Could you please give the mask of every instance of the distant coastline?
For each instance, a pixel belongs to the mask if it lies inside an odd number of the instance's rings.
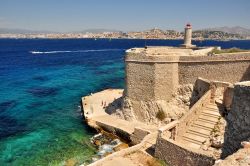
[[[179,32],[174,30],[163,30],[154,28],[154,29],[149,30],[145,31],[131,32],[124,32],[120,31],[108,32],[93,32],[65,33],[12,33],[0,33],[0,38],[4,38],[11,39],[11,38],[18,39],[93,39],[111,39],[109,40],[116,39],[157,39],[174,40],[183,39],[183,32]],[[235,40],[250,40],[250,36],[243,35],[230,33],[221,31],[207,30],[198,30],[193,32],[193,40],[199,41],[208,40],[218,40],[222,41]]]
[[[71,37],[17,37],[1,36],[0,34],[0,39],[53,39],[51,40],[56,39],[87,39],[100,40],[104,39],[109,40],[125,40],[123,39],[128,40],[182,40],[178,38],[104,38],[106,37],[102,38],[87,38]],[[207,40],[220,41],[231,41],[235,40],[244,41],[250,40],[250,38],[244,39],[235,38],[233,39],[228,39],[206,38],[201,40],[201,39],[194,38],[191,40],[196,41],[203,41]]]

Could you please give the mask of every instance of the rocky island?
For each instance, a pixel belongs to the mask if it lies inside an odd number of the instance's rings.
[[[220,48],[214,47],[197,47],[191,43],[192,31],[192,26],[189,23],[185,28],[184,43],[179,47],[156,47],[132,48],[126,51],[125,62],[125,89],[109,89],[86,96],[82,97],[83,114],[87,124],[102,133],[114,135],[128,143],[129,147],[108,155],[105,157],[91,164],[92,166],[123,165],[161,165],[165,163],[172,166],[187,165],[233,165],[250,164],[249,157],[250,125],[249,121],[250,111],[249,107],[250,99],[250,51],[241,52],[214,54],[213,51]]]

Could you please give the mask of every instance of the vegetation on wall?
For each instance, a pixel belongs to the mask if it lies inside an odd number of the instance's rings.
[[[239,49],[239,48],[234,47],[229,49],[224,49],[218,50],[220,49],[215,49],[210,52],[210,54],[215,54],[230,53],[245,52],[250,51],[250,50]]]

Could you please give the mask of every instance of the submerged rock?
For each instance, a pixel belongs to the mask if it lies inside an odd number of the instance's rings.
[[[109,155],[115,152],[123,149],[128,148],[128,144],[122,142],[118,139],[112,139],[104,134],[100,134],[102,133],[96,135],[91,138],[91,142],[96,146],[97,146],[98,150],[97,156],[93,157],[92,160],[93,162]]]
[[[73,159],[70,159],[66,161],[65,166],[75,166],[77,163],[77,161]]]
[[[2,102],[0,104],[0,112],[2,112],[7,111],[7,110],[12,108],[16,106],[17,105],[17,101],[13,100],[10,100]]]
[[[29,89],[26,91],[36,97],[43,97],[54,96],[58,93],[60,89],[59,88],[47,87],[36,87]]]

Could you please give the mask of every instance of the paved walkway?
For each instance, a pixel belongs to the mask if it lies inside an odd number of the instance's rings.
[[[122,89],[109,89],[96,93],[92,94],[88,96],[82,97],[82,103],[84,111],[84,116],[88,118],[104,115],[108,115],[105,111],[105,106],[107,106],[114,101],[114,100],[119,98],[122,97],[123,91]]]
[[[117,157],[110,160],[107,160],[103,162],[101,166],[138,166],[137,164],[130,159],[122,156],[123,157]]]
[[[84,113],[85,118],[87,119],[95,122],[100,123],[120,129],[130,134],[132,134],[135,128],[135,127],[139,127],[143,129],[145,129],[149,131],[157,131],[157,127],[152,125],[147,125],[141,122],[137,121],[130,122],[108,114],[105,111],[105,106],[107,106],[112,103],[115,99],[122,97],[123,90],[119,89],[109,89],[82,98],[82,102]]]

